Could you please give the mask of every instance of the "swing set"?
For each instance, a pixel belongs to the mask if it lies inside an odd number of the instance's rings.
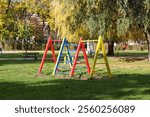
[[[39,74],[41,73],[43,66],[48,50],[48,48],[51,48],[51,51],[53,59],[55,65],[52,76],[58,73],[68,75],[66,74],[70,75],[71,78],[77,71],[76,69],[81,68],[85,68],[87,69],[87,73],[89,74],[91,79],[92,79],[94,74],[95,74],[95,67],[97,63],[98,56],[100,51],[102,52],[104,60],[108,75],[109,78],[113,77],[112,76],[110,68],[106,54],[105,46],[104,45],[102,35],[101,37],[100,35],[98,40],[83,40],[81,36],[80,40],[78,44],[72,44],[68,43],[67,39],[65,38],[62,39],[64,40],[56,40],[62,43],[61,44],[60,50],[56,61],[56,56],[54,50],[53,41],[50,37],[47,43],[45,51],[42,59],[38,73]],[[85,45],[83,44],[88,42],[97,42],[97,45],[94,57],[93,63],[91,67],[90,66],[86,52]],[[84,61],[79,61],[80,57],[79,58],[79,54],[82,50],[83,56],[81,57],[84,57]],[[75,50],[70,50],[69,48],[70,46],[74,46],[78,48]],[[83,64],[87,65],[83,67],[81,66],[76,66],[79,64]],[[66,71],[63,69],[68,68]],[[78,71],[81,72],[79,69]],[[75,52],[74,53],[74,54],[71,53]],[[68,65],[70,66],[67,66]]]

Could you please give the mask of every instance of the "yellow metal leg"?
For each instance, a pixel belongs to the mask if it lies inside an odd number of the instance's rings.
[[[102,38],[101,41],[102,51],[105,63],[107,70],[109,78],[113,77],[112,76],[110,68],[106,54],[105,48]]]
[[[102,51],[105,63],[107,69],[108,75],[111,79],[112,75],[111,72],[108,61],[106,54],[105,48],[102,37],[100,35],[98,42],[95,55],[94,57],[94,61],[92,66],[91,75],[90,77],[93,78],[94,71],[97,60],[97,59],[100,49],[102,49]]]
[[[99,38],[98,44],[96,50],[96,52],[94,56],[94,60],[91,71],[91,76],[89,77],[93,78],[94,71],[97,60],[98,55],[100,48],[100,40]]]

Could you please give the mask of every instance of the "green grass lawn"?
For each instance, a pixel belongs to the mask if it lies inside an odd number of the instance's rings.
[[[0,61],[0,99],[72,99],[92,99],[96,100],[107,99],[112,99],[116,100],[125,99],[150,99],[150,63],[145,60],[141,60],[139,61],[135,60],[131,61],[127,61],[123,59],[111,57],[109,60],[113,76],[112,79],[107,78],[106,70],[103,64],[98,64],[96,67],[96,71],[94,77],[97,79],[93,80],[87,80],[84,78],[89,78],[89,74],[76,75],[72,78],[67,77],[69,76],[57,75],[54,78],[51,74],[53,70],[54,64],[51,62],[46,62],[43,70],[43,74],[37,77],[36,76],[40,62],[41,61]],[[89,59],[90,63],[92,63],[92,59]],[[98,60],[98,62],[103,62],[102,60]],[[85,72],[86,72],[86,69],[81,69]]]
[[[118,51],[118,53],[116,51],[116,56],[118,54],[118,56],[129,57],[127,56],[134,57],[143,57],[148,56],[148,51],[146,50],[142,51],[128,50],[122,50]]]

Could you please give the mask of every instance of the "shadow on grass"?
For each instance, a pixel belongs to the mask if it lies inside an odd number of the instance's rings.
[[[91,80],[70,80],[64,79],[48,80],[44,80],[39,82],[28,84],[26,84],[22,82],[0,82],[0,99],[16,99],[20,100],[25,99],[36,99],[40,100],[47,99],[51,100],[68,99],[72,100],[73,99],[85,99],[89,100],[94,99],[94,100],[101,99],[150,99],[150,73],[149,75],[131,74],[132,75],[124,74],[119,74],[121,75],[117,75],[112,79]]]
[[[25,53],[27,52],[22,52],[20,53],[4,53],[0,54],[0,58],[24,58],[24,53]],[[40,53],[36,56],[38,57],[42,57],[43,55],[44,54]],[[28,52],[29,54],[30,52],[31,51]],[[35,52],[36,52],[36,51],[35,50]],[[37,51],[37,53],[38,53],[38,52]]]

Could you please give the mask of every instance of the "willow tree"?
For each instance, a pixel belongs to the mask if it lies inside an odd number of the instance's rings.
[[[62,37],[67,37],[68,40],[73,42],[74,41],[78,41],[80,36],[85,36],[86,34],[86,28],[84,28],[83,19],[85,17],[86,9],[85,0],[74,1],[70,0],[54,0],[51,5],[51,9],[50,14],[51,18],[48,21],[52,28],[56,31],[58,31],[58,35]]]
[[[108,43],[108,55],[114,55],[113,47],[114,45],[114,41],[118,40],[117,39],[117,23],[118,13],[118,9],[117,4],[118,6],[117,0],[109,1],[111,0],[97,0],[91,1],[89,0],[88,5],[89,6],[88,8],[90,12],[89,13],[89,18],[85,21],[88,23],[86,23],[89,30],[92,34],[93,35],[97,36],[100,35],[104,36],[106,40]],[[92,7],[89,5],[93,4]]]
[[[137,1],[129,0],[119,0],[120,4],[121,4],[121,8],[123,9],[126,14],[124,18],[124,19],[128,19],[129,21],[127,26],[129,27],[125,28],[124,26],[124,30],[128,30],[128,29],[131,25],[135,25],[133,26],[136,27],[137,30],[142,30],[145,35],[147,41],[148,47],[148,59],[150,62],[150,0],[135,0]]]
[[[100,35],[101,35],[105,36],[109,43],[109,49],[108,54],[113,55],[113,44],[114,42],[117,38],[117,21],[118,9],[117,4],[118,6],[117,0],[109,1],[111,0],[55,0],[54,5],[55,8],[53,12],[54,13],[55,27],[56,28],[57,28],[61,36],[66,36],[71,39],[73,38],[77,39],[80,36],[84,36],[89,39],[90,38],[96,38]]]
[[[106,0],[54,0],[53,3],[53,9],[51,14],[53,14],[52,19],[51,21],[56,30],[58,30],[59,34],[62,36],[66,36],[71,39],[79,36],[85,34],[91,38],[99,37],[97,36],[99,35],[103,35],[108,42],[109,46],[108,55],[113,55],[114,54],[113,49],[114,41],[118,40],[119,38],[117,37],[124,37],[127,32],[133,33],[129,30],[134,24],[136,27],[136,29],[142,31],[142,26],[143,28],[148,40],[149,34],[149,4],[149,0],[135,0],[137,1],[129,0],[112,0],[114,1]]]

